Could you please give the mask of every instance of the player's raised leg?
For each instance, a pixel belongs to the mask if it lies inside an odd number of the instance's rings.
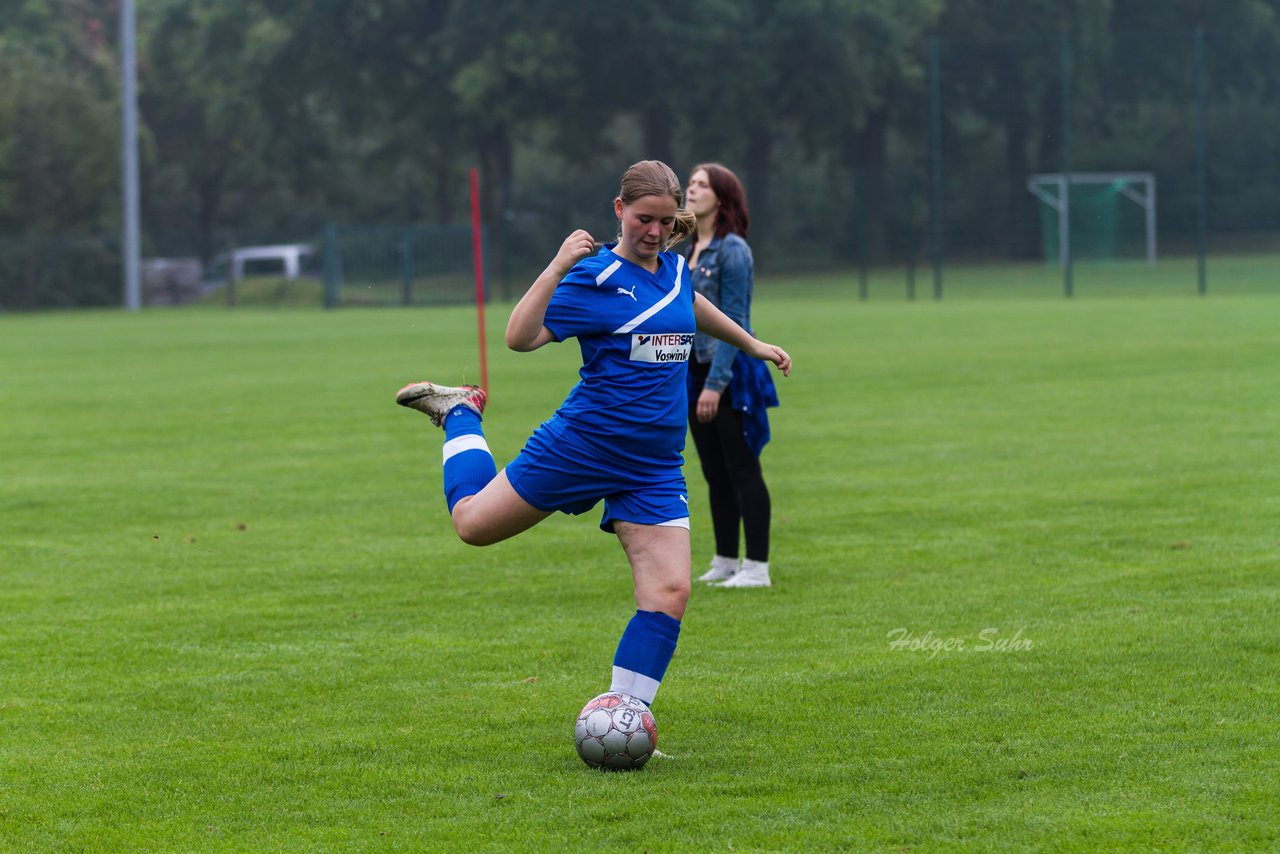
[[[451,513],[454,528],[462,540],[471,545],[482,546],[496,543],[521,533],[551,515],[551,511],[541,510],[529,504],[511,486],[504,468],[478,493],[460,499],[453,507]]]
[[[427,382],[418,382],[405,386],[396,394],[397,403],[427,414],[434,424],[444,428],[443,465],[444,492],[455,530],[463,541],[475,545],[492,544],[526,530],[550,514],[531,506],[515,493],[504,474],[499,474],[483,434],[481,417],[487,400],[486,391],[474,386],[449,387]]]
[[[637,610],[624,631],[615,655],[611,690],[634,696],[651,705],[676,648],[680,626],[690,592],[690,541],[688,528],[638,524],[616,521],[612,525],[632,566]]]

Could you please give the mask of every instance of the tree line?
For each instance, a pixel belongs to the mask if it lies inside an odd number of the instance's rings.
[[[1063,165],[1064,97],[1070,97],[1074,168],[1148,162],[1176,186],[1193,169],[1195,138],[1187,130],[1196,110],[1192,32],[1204,27],[1215,57],[1205,78],[1219,183],[1233,170],[1274,162],[1280,0],[754,0],[701,0],[678,7],[656,2],[428,0],[137,0],[145,253],[212,257],[229,241],[291,239],[333,222],[459,222],[467,216],[467,169],[481,169],[484,219],[513,258],[535,258],[551,250],[546,236],[606,209],[618,174],[633,158],[659,157],[683,172],[700,160],[723,160],[745,179],[759,228],[777,247],[820,246],[823,257],[890,256],[929,218],[929,183],[940,155],[950,214],[956,221],[996,216],[971,242],[988,252],[1031,252],[1027,228],[1005,241],[1009,219],[1026,215],[1022,177]],[[12,0],[0,6],[0,240],[113,236],[119,226],[118,3],[99,0]]]

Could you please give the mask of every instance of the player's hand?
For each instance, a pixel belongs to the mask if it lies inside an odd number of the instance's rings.
[[[714,420],[717,415],[722,393],[703,388],[696,402],[696,417],[700,423],[709,423]]]
[[[791,357],[781,348],[760,341],[758,351],[755,355],[758,357],[774,363],[777,368],[782,372],[784,376],[789,376],[791,371],[792,363]]]
[[[577,263],[584,258],[595,254],[598,245],[594,239],[587,231],[580,229],[575,231],[566,238],[552,263],[559,270],[561,277],[565,274]]]

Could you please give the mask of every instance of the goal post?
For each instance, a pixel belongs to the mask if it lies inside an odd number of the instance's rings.
[[[1027,188],[1041,203],[1042,221],[1046,260],[1065,267],[1073,261],[1084,259],[1111,259],[1115,256],[1122,240],[1142,245],[1147,263],[1155,263],[1157,256],[1156,210],[1156,179],[1150,172],[1081,173],[1044,173],[1032,175],[1027,182]]]

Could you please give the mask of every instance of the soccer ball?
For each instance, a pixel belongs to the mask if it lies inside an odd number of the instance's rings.
[[[632,770],[641,768],[653,754],[657,744],[657,732],[655,718],[641,700],[626,694],[610,692],[595,697],[587,703],[575,721],[574,738],[577,751],[585,763],[592,767],[610,770]]]

